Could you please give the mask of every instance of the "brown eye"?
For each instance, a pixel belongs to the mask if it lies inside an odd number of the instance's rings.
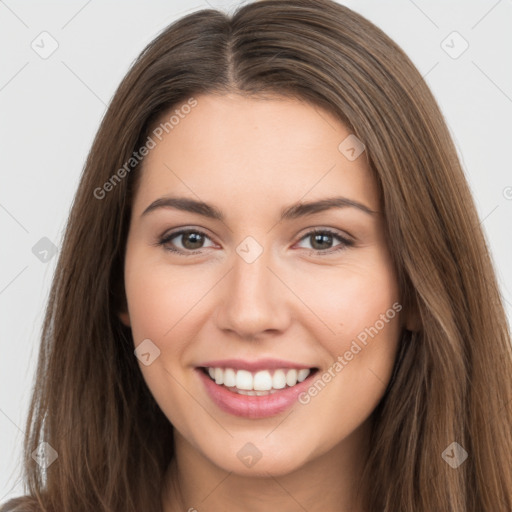
[[[314,234],[309,236],[312,242],[313,249],[317,250],[330,249],[326,246],[331,246],[333,242],[333,236],[329,234]]]
[[[306,234],[301,240],[309,240],[312,250],[319,254],[330,254],[344,249],[353,246],[354,242],[342,236],[339,233],[326,229],[315,230]],[[333,246],[333,244],[335,239],[341,242]]]
[[[167,250],[184,255],[195,254],[204,248],[208,247],[204,245],[205,241],[211,239],[204,233],[197,230],[183,230],[171,233],[166,235],[159,240],[158,245],[162,245]],[[211,247],[215,244],[212,243],[209,247]],[[181,242],[176,242],[180,240],[181,238]]]
[[[182,239],[182,245],[187,249],[193,250],[200,248],[204,242],[204,236],[197,232],[188,232],[181,235]]]

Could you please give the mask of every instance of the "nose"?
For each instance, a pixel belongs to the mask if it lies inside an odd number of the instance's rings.
[[[272,263],[270,251],[265,250],[255,261],[249,263],[236,253],[233,257],[233,265],[231,270],[223,280],[217,308],[216,320],[218,328],[235,334],[240,338],[248,340],[254,340],[283,332],[287,327],[290,321],[291,293],[278,275]]]

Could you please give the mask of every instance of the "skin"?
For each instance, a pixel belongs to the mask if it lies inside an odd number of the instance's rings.
[[[135,347],[149,337],[161,353],[148,367],[139,362],[145,381],[165,415],[174,426],[176,455],[168,470],[161,498],[164,512],[192,510],[214,512],[227,510],[262,511],[363,511],[354,491],[368,447],[369,417],[381,399],[391,376],[401,330],[408,325],[403,313],[396,314],[308,404],[295,403],[288,411],[266,419],[241,418],[224,412],[210,399],[194,368],[207,360],[278,358],[319,368],[319,376],[349,349],[354,338],[400,300],[396,275],[386,243],[376,184],[364,153],[352,162],[337,147],[351,132],[328,112],[291,98],[254,99],[238,95],[197,95],[198,105],[151,150],[144,162],[140,184],[135,195],[126,251],[125,280],[128,310],[120,315],[124,324],[131,326]],[[334,208],[301,218],[279,222],[280,210],[296,202],[317,200],[339,195],[362,203],[377,214],[369,214],[352,207]],[[172,208],[159,208],[141,215],[153,201],[167,195],[183,196],[215,205],[225,216],[224,222]],[[191,252],[197,246],[202,253],[189,256],[176,255],[157,243],[162,236],[178,228],[198,229],[207,235],[202,244],[185,236],[176,236],[167,246]],[[263,252],[253,263],[247,263],[235,249],[249,235],[263,247]],[[343,243],[335,237],[315,244],[315,236],[305,236],[314,228],[330,228],[355,244],[333,253]],[[254,444],[263,456],[254,466],[246,467],[236,454],[248,442]]]

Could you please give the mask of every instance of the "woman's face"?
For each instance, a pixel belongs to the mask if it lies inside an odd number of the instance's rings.
[[[363,148],[348,130],[327,112],[294,99],[252,99],[236,95],[206,95],[195,97],[194,107],[181,109],[170,129],[153,132],[154,146],[147,155],[133,206],[126,253],[125,277],[128,311],[120,317],[131,329],[143,377],[160,407],[174,427],[177,443],[201,460],[237,474],[285,474],[329,453],[345,453],[368,424],[368,418],[382,397],[391,374],[403,321],[396,277],[387,246],[377,189]]]

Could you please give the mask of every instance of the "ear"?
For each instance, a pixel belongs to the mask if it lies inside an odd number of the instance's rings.
[[[129,313],[126,311],[118,313],[118,316],[121,321],[125,326],[130,327],[131,327],[131,323]]]

